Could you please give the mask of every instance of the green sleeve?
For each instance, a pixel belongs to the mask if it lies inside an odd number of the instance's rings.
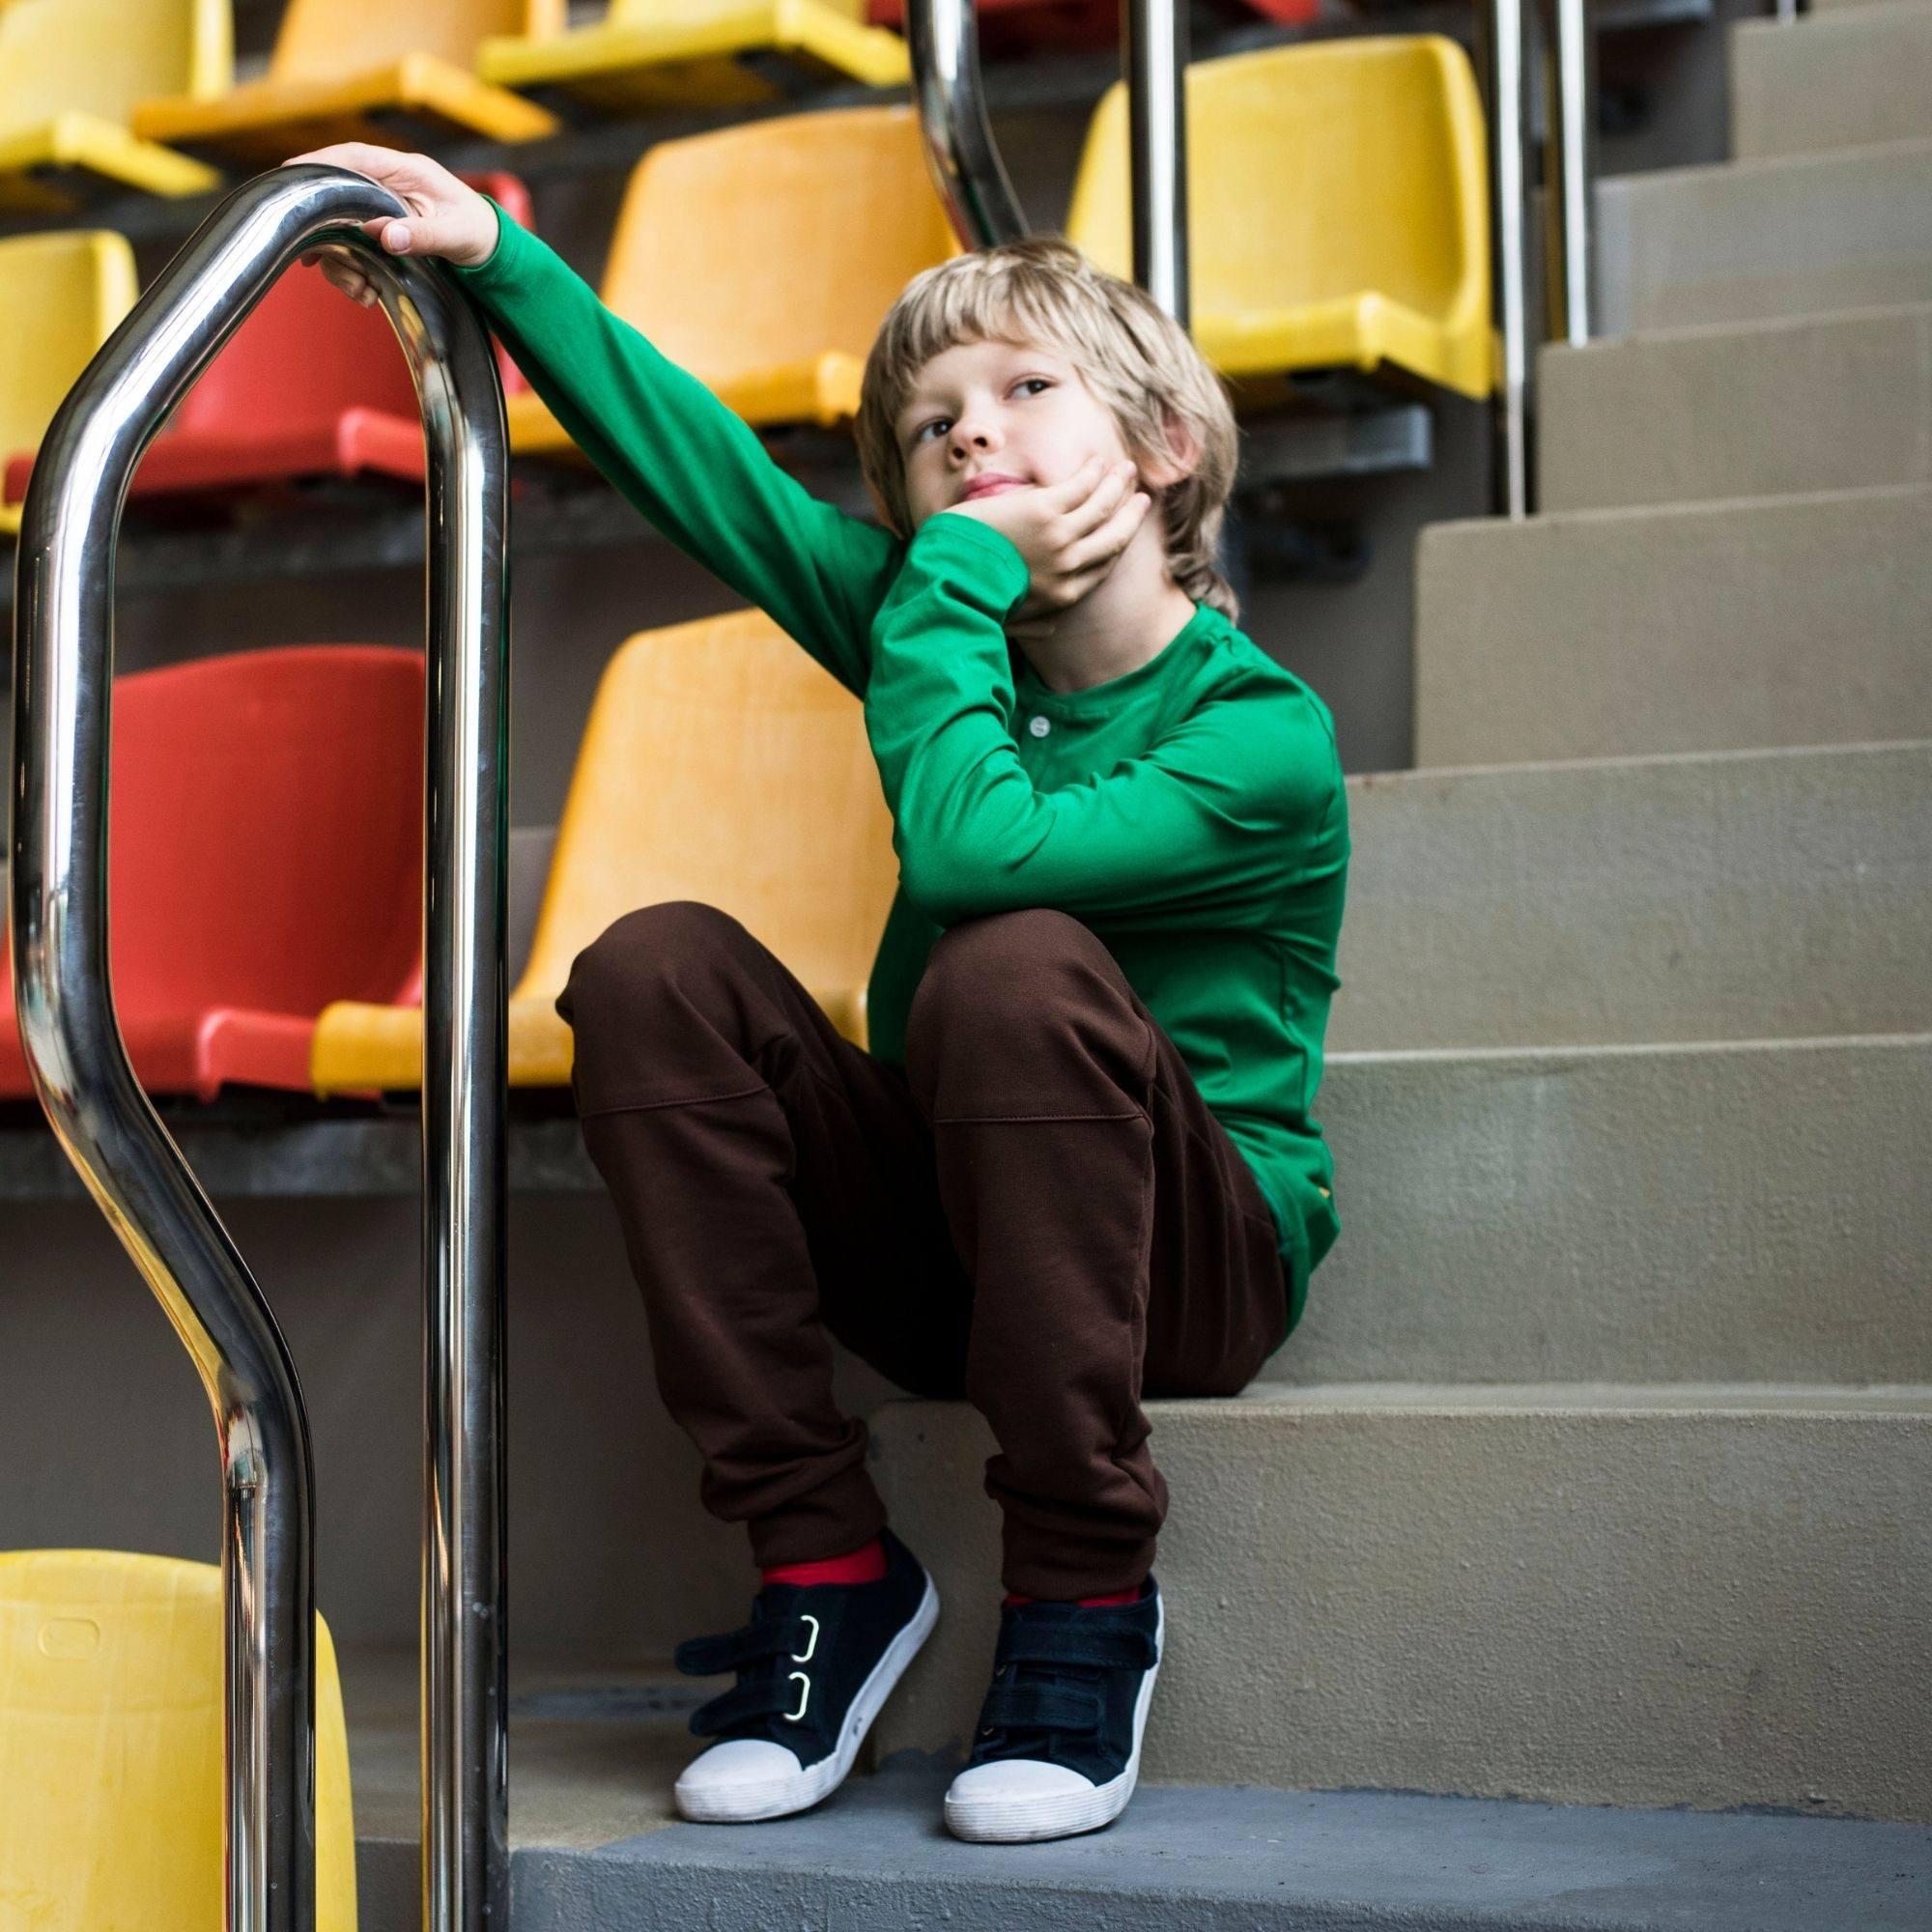
[[[869,622],[894,575],[900,544],[891,533],[820,500],[774,462],[753,431],[697,379],[661,354],[644,336],[611,313],[558,255],[497,210],[498,243],[485,264],[457,270],[532,385],[600,471],[667,537],[776,621],[851,692],[864,693]]]
[[[1137,925],[1186,926],[1208,912],[1221,924],[1264,924],[1278,914],[1296,853],[1332,806],[1332,772],[1298,767],[1281,749],[1304,737],[1291,691],[1260,674],[1221,687],[1141,755],[1052,791],[1038,791],[1022,764],[1011,725],[1016,702],[1003,620],[1028,589],[1026,560],[1004,533],[963,515],[941,511],[920,526],[871,629],[872,673],[864,710],[893,820],[903,891],[913,906],[940,926],[1000,911],[1043,905],[1096,923],[1126,916]]]

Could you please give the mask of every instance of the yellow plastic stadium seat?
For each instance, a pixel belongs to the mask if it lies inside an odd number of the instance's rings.
[[[61,171],[73,171],[117,185],[170,197],[201,192],[219,185],[214,169],[130,133],[128,120],[137,101],[162,89],[204,98],[228,86],[231,73],[231,0],[0,0],[0,210],[65,212],[80,199],[60,181]]]
[[[0,1552],[0,1925],[37,1932],[213,1932],[223,1924],[223,1604],[218,1568],[173,1558],[95,1550]],[[317,1932],[355,1932],[356,1909],[350,1768],[338,1670],[329,1633],[317,1617]]]
[[[577,953],[625,913],[659,902],[696,898],[733,915],[795,972],[847,1039],[866,1045],[865,987],[897,878],[890,822],[864,725],[862,704],[760,611],[747,611],[637,635],[618,650],[600,682],[572,779],[527,966],[509,1002],[509,1084],[560,1087],[570,1080],[572,1035],[554,1008]],[[313,1044],[312,1076],[319,1094],[411,1090],[421,1085],[421,1009],[341,1003],[324,1010]]]
[[[0,468],[12,455],[36,448],[68,389],[132,304],[136,293],[134,260],[128,242],[117,233],[90,231],[64,231],[0,240]],[[21,506],[0,503],[0,529],[17,528]]]
[[[752,424],[840,422],[856,413],[865,356],[887,311],[911,275],[960,251],[925,167],[916,118],[910,106],[851,108],[766,120],[655,146],[634,171],[620,211],[601,292],[604,301]],[[526,454],[568,452],[571,440],[536,393],[507,402],[512,448]]]
[[[256,166],[275,165],[294,153],[347,139],[412,146],[466,134],[505,143],[536,139],[556,130],[555,117],[528,100],[478,79],[471,67],[483,37],[507,31],[554,32],[561,24],[565,0],[288,0],[267,75],[212,99],[167,98],[147,100],[134,111],[136,132]]]
[[[491,39],[482,45],[477,71],[489,81],[512,88],[555,87],[593,106],[621,114],[665,105],[729,105],[774,99],[781,93],[776,80],[740,64],[742,55],[780,53],[810,71],[834,73],[878,87],[904,85],[910,76],[906,45],[898,34],[867,23],[865,0],[611,0],[605,19],[564,33]]]
[[[1327,367],[1393,365],[1474,398],[1492,392],[1496,358],[1490,317],[1485,142],[1479,96],[1466,55],[1444,37],[1419,36],[1289,45],[1195,64],[1186,75],[1193,335],[1205,355],[1231,380]],[[1101,101],[1089,131],[1068,219],[1067,235],[1101,266],[1123,276],[1132,270],[1124,94],[1118,83]]]

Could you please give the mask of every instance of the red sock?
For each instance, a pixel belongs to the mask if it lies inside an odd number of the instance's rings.
[[[1084,1597],[1074,1601],[1077,1605],[1085,1607],[1123,1605],[1135,1602],[1141,1594],[1140,1586],[1111,1594]],[[1007,1593],[1003,1599],[1003,1605],[1017,1605],[1037,1602],[1035,1598],[1015,1593]]]
[[[773,1584],[863,1583],[878,1580],[886,1575],[887,1565],[882,1540],[878,1536],[843,1556],[761,1568],[761,1585]]]

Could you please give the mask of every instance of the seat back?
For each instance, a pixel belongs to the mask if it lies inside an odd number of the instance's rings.
[[[288,0],[270,61],[270,77],[278,82],[329,78],[376,68],[412,54],[432,55],[467,70],[473,67],[480,43],[489,36],[553,34],[561,30],[567,0]]]
[[[1294,44],[1198,63],[1187,73],[1190,270],[1196,325],[1376,293],[1442,322],[1487,310],[1487,240],[1481,107],[1466,55],[1442,36],[1411,36]],[[1126,94],[1118,83],[1104,97],[1089,128],[1066,232],[1099,266],[1120,275],[1132,273]]]
[[[711,903],[738,919],[815,992],[864,986],[896,881],[890,822],[858,701],[760,611],[748,611],[640,634],[619,648],[600,682],[575,767],[521,996],[553,998],[565,984],[574,956],[621,916],[643,905],[689,897]]]
[[[85,112],[118,124],[125,123],[136,102],[157,94],[208,97],[227,89],[232,79],[231,0],[0,0],[0,135],[43,125],[62,112]]]
[[[135,300],[135,272],[132,252],[123,236],[106,232],[70,231],[0,240],[0,460],[37,445],[68,389]]]
[[[913,273],[960,251],[926,170],[915,115],[909,106],[849,108],[766,120],[655,146],[634,172],[619,213],[602,292],[607,304],[641,329],[667,355],[713,384],[752,372],[810,364],[836,350],[863,360],[888,308]]]
[[[34,1932],[102,1932],[111,1927],[217,1928],[223,1923],[223,1604],[219,1568],[167,1557],[90,1550],[0,1552],[0,1914]],[[317,1917],[318,1932],[355,1932],[356,1907],[350,1768],[337,1662],[327,1628],[316,1625]]]
[[[350,302],[316,271],[297,269],[282,275],[207,368],[170,417],[168,435],[271,438],[306,430],[328,431],[352,409],[368,409],[415,420],[419,408],[406,359],[384,313]],[[520,226],[531,226],[529,194],[520,177],[492,172],[464,178],[497,200]],[[499,369],[507,391],[527,386],[507,355],[499,353]]]
[[[116,1005],[127,1023],[231,1008],[312,1016],[336,998],[391,1001],[419,993],[423,668],[420,653],[384,646],[293,646],[194,661],[117,678],[113,699],[109,938]]]

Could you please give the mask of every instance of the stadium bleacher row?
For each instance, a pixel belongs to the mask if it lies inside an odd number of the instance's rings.
[[[415,789],[355,759],[334,777],[315,766],[299,722],[308,703],[377,719],[387,750],[406,745],[422,696],[382,653],[281,649],[133,675],[118,707],[116,822],[142,829],[115,841],[116,959],[135,1068],[151,1092],[212,1097],[228,1084],[340,1094],[412,1088],[420,1081],[420,964],[394,952],[418,894],[407,838],[376,807],[413,828]],[[1467,57],[1449,40],[1414,35],[1273,47],[1197,64],[1189,72],[1196,336],[1232,384],[1338,366],[1481,397],[1492,386],[1482,113]],[[870,336],[907,278],[960,247],[930,182],[914,109],[894,103],[765,118],[650,147],[630,177],[606,257],[602,298],[756,427],[850,422]],[[81,57],[114,23],[88,0],[35,0],[0,10],[0,127],[60,89],[93,129],[121,124],[249,165],[322,138],[376,131],[341,106],[436,107],[447,122],[513,140],[523,126],[481,81],[556,82],[604,104],[647,104],[675,83],[714,100],[715,64],[670,65],[662,8],[645,27],[619,0],[603,25],[565,33],[547,5],[349,10],[290,4],[265,79],[230,89],[226,5],[156,6],[111,66]],[[833,898],[780,905],[722,848],[692,875],[801,965],[843,1032],[863,1043],[865,955],[890,895],[891,845],[866,800],[864,739],[855,706],[830,688],[798,712],[763,718],[764,696],[800,677],[766,619],[751,612],[707,623],[637,636],[611,663],[586,731],[535,952],[512,1008],[512,1082],[566,1083],[569,1035],[551,1008],[573,952],[629,906],[678,893],[647,830],[659,807],[680,812],[728,767],[734,795],[762,794],[730,732],[705,741],[706,767],[651,800],[613,780],[611,745],[670,747],[666,679],[719,678],[785,740],[792,790],[825,788],[853,864]],[[422,477],[423,440],[409,375],[383,317],[344,301],[312,273],[290,273],[251,316],[147,451],[132,487],[136,498],[240,493],[307,477]],[[136,298],[134,255],[117,233],[83,228],[0,238],[0,530],[16,526],[38,440],[70,384]],[[1125,90],[1113,86],[1092,116],[1066,222],[1069,237],[1117,273],[1131,266]],[[250,706],[300,781],[288,790],[213,749],[193,789],[169,784],[168,732],[233,702]],[[504,356],[511,449],[523,459],[574,458],[570,436]],[[283,965],[230,942],[275,850]],[[10,1011],[0,1021],[0,1097],[32,1094]],[[524,183],[503,171],[472,178],[522,224],[533,221]],[[1009,4],[1008,29],[1037,14],[1048,40],[1072,32],[1066,7]],[[255,814],[242,848],[223,845],[240,794],[285,803]],[[18,133],[5,156],[93,164],[72,137],[40,152]],[[312,786],[364,803],[323,819],[301,809]],[[893,37],[807,0],[805,40],[816,10],[844,36]],[[210,940],[185,950],[171,939],[165,908]],[[121,174],[159,191],[181,177]],[[355,891],[320,889],[338,867]]]
[[[383,117],[407,116],[422,134],[469,134],[511,143],[538,139],[557,129],[558,115],[518,90],[565,98],[574,112],[630,113],[648,106],[752,103],[780,95],[763,63],[774,56],[873,86],[904,85],[909,76],[899,0],[781,0],[724,8],[710,0],[612,0],[602,19],[571,28],[561,0],[289,0],[265,74],[237,82],[229,0],[148,0],[130,9],[114,0],[7,0],[0,8],[0,208],[57,205],[61,193],[43,179],[48,167],[73,169],[157,195],[196,194],[214,184],[221,170],[272,165],[295,148],[348,138],[379,138]],[[1118,15],[1094,0],[991,0],[996,47],[1095,45],[1111,41]],[[1249,15],[1285,22],[1311,18],[1313,0],[1248,0]]]

